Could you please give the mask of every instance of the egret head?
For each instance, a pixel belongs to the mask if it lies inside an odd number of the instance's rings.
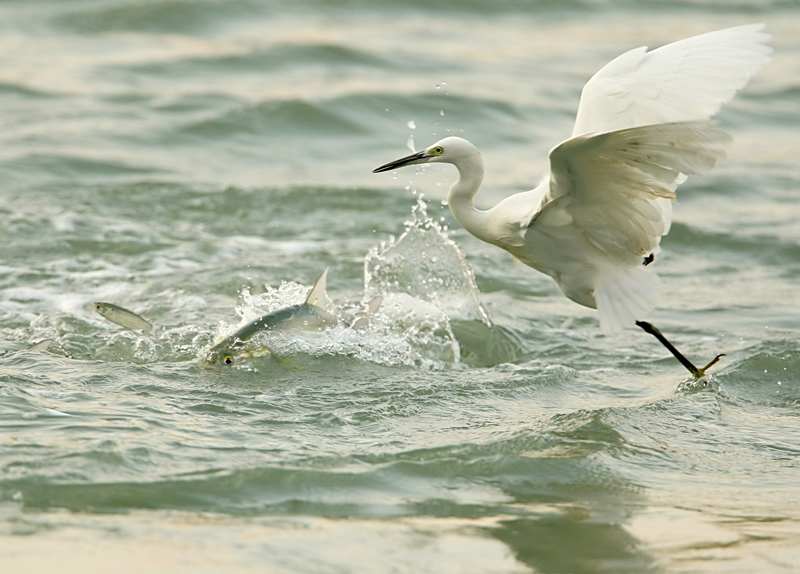
[[[438,162],[459,165],[461,160],[472,159],[480,159],[480,153],[475,146],[463,138],[452,136],[441,140],[426,149],[386,164],[373,170],[373,173],[383,172],[410,165]]]

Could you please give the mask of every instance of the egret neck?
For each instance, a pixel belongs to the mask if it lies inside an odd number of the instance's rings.
[[[481,152],[471,144],[469,149],[463,149],[457,157],[452,158],[451,162],[458,170],[459,178],[449,189],[447,200],[451,211],[457,222],[470,233],[484,241],[495,244],[498,239],[492,231],[489,210],[485,211],[476,209],[473,204],[473,200],[479,189],[484,176],[484,168]]]

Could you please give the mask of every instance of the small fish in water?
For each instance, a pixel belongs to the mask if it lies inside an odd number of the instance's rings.
[[[55,342],[53,338],[49,338],[41,341],[31,346],[28,350],[41,351],[45,351]]]
[[[157,327],[138,315],[124,308],[111,303],[103,302],[94,302],[93,306],[96,311],[107,320],[126,328],[135,331],[143,331],[157,338]]]
[[[26,349],[29,351],[48,351],[52,353],[54,352],[50,349],[54,346],[62,352],[66,357],[71,358],[70,353],[62,346],[52,338],[46,338],[34,344]]]
[[[31,351],[45,351],[55,342],[53,338],[48,338],[40,341],[27,348],[26,350]],[[0,353],[0,357],[3,357],[14,354],[18,351],[5,351]]]
[[[232,365],[247,347],[247,341],[257,333],[262,331],[317,330],[336,326],[339,322],[338,318],[321,308],[319,302],[325,290],[328,268],[326,268],[315,284],[304,303],[277,310],[256,319],[245,325],[209,349],[204,357],[207,364]],[[357,328],[366,327],[369,317],[362,312],[350,327]],[[376,312],[382,298],[377,297],[368,304],[368,313]]]

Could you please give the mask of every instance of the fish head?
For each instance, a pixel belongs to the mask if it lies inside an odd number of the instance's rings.
[[[216,352],[210,351],[202,358],[207,366],[229,366],[235,364],[240,356],[229,350]]]
[[[208,350],[203,357],[204,362],[210,366],[230,366],[235,364],[240,361],[244,357],[243,350],[240,342],[236,341],[230,344],[217,345]]]
[[[113,314],[113,309],[107,304],[103,302],[93,302],[92,304],[95,311],[104,316],[108,316]]]
[[[262,347],[234,349],[225,349],[218,351],[209,350],[203,358],[203,362],[210,367],[232,367],[235,365],[248,364],[255,359],[264,356],[272,356],[272,351],[269,347],[263,346]]]
[[[247,363],[255,358],[272,354],[272,350],[269,347],[261,345],[255,345],[246,341],[237,339],[231,342],[227,340],[218,344],[206,351],[202,358],[203,362],[208,366],[213,367],[215,366],[226,367]]]

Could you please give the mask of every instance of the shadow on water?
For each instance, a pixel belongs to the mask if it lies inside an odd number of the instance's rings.
[[[514,361],[519,354],[521,344],[517,341],[514,333],[497,325],[489,326],[479,321],[453,321],[451,325],[453,333],[459,344],[461,362],[473,367],[487,367]]]
[[[487,530],[487,534],[505,543],[519,561],[539,572],[556,574],[602,572],[617,573],[658,571],[654,558],[624,525],[639,509],[638,504],[645,498],[641,487],[622,477],[600,461],[607,455],[614,456],[626,448],[626,441],[604,418],[603,411],[579,411],[565,415],[557,415],[549,420],[545,428],[529,437],[518,437],[512,440],[526,457],[535,457],[535,466],[504,487],[504,491],[513,498],[515,504],[527,509],[518,516],[499,520],[497,526]],[[537,437],[539,449],[527,451],[531,437]]]
[[[558,574],[567,573],[577,574],[603,572],[615,573],[652,572],[658,571],[651,556],[641,548],[639,542],[619,524],[594,522],[579,514],[567,514],[534,519],[520,518],[501,522],[499,527],[489,530],[490,534],[508,546],[518,560],[532,567],[537,572]]]

